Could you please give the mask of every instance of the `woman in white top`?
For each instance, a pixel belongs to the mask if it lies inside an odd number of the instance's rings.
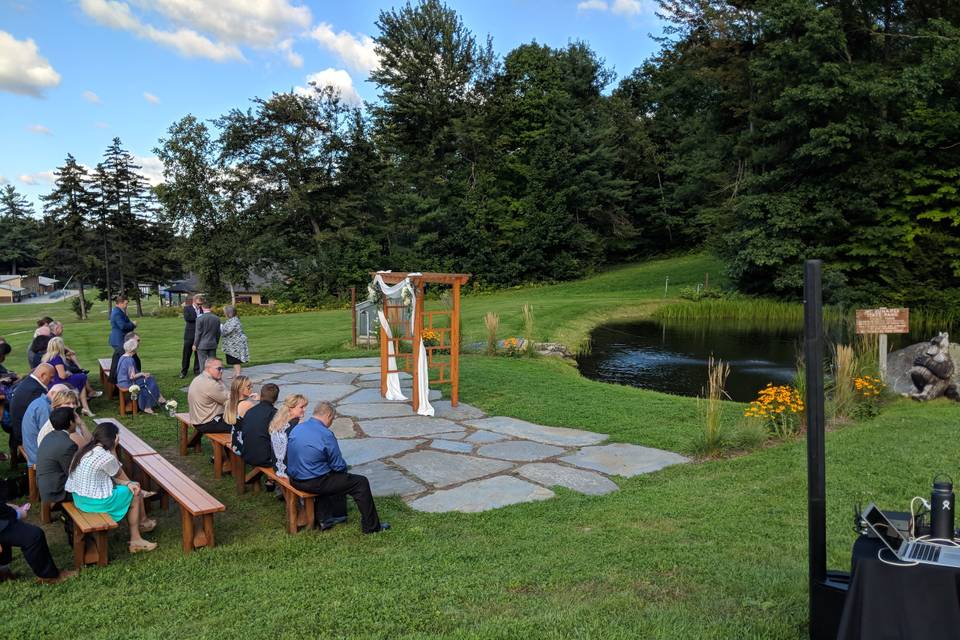
[[[142,491],[138,483],[131,481],[127,478],[115,453],[119,431],[116,425],[110,422],[103,422],[96,427],[92,440],[77,451],[71,463],[65,490],[72,493],[75,506],[81,511],[93,513],[106,513],[117,523],[126,516],[130,530],[129,549],[131,553],[154,550],[158,544],[143,539],[140,533],[152,531],[156,526],[156,521],[144,518],[143,500],[155,493]]]
[[[61,407],[68,407],[76,409],[79,405],[78,396],[74,390],[68,388],[54,394],[51,400],[51,410]],[[82,447],[91,440],[91,436],[89,432],[83,424],[82,420],[78,420],[78,425],[75,431],[70,433],[70,437],[78,447]],[[44,438],[49,434],[53,432],[53,427],[49,418],[42,426],[37,437],[37,443],[38,447]]]
[[[290,429],[302,419],[305,413],[308,402],[307,398],[300,394],[293,394],[287,396],[271,421],[269,427],[269,431],[275,459],[275,470],[278,476],[287,477],[285,461],[288,436]]]

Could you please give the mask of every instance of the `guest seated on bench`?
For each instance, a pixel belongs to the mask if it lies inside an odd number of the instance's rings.
[[[37,326],[32,337],[32,341],[28,347],[27,353],[28,363],[31,369],[35,369],[40,363],[42,358],[46,351],[49,340],[52,336],[49,325],[55,321],[51,317],[45,316],[36,322]]]
[[[47,392],[52,378],[56,373],[53,367],[45,363],[40,363],[30,375],[22,380],[15,388],[12,398],[8,398],[10,421],[9,427],[4,425],[4,430],[8,430],[10,434],[10,450],[15,452],[18,446],[22,444],[22,421],[28,407],[34,400]]]
[[[54,394],[51,400],[51,410],[54,411],[61,407],[66,407],[72,409],[79,409],[79,400],[76,392],[68,387],[65,390]],[[78,447],[81,447],[91,440],[92,436],[81,420],[78,420],[76,430],[71,430],[71,438]],[[48,419],[41,428],[37,437],[37,446],[39,447],[45,437],[53,432],[53,427],[50,419]]]
[[[47,351],[43,357],[42,361],[54,367],[55,373],[51,384],[67,384],[78,392],[81,405],[84,414],[90,417],[94,416],[89,407],[87,399],[87,375],[83,373],[71,373],[66,369],[67,354],[65,345],[61,337],[52,337],[49,342]]]
[[[144,518],[143,500],[155,493],[142,491],[138,483],[128,480],[116,455],[119,429],[113,422],[103,422],[96,427],[92,441],[77,451],[71,462],[69,474],[65,489],[73,494],[74,504],[79,510],[90,513],[105,513],[118,523],[126,516],[130,529],[129,552],[153,551],[158,544],[144,539],[140,533],[152,531],[156,526],[156,521]]]
[[[279,395],[279,387],[271,382],[261,386],[259,397],[259,403],[249,409],[243,417],[241,434],[242,442],[242,456],[245,463],[254,467],[273,467],[275,462],[269,428],[271,422],[277,411],[274,406]]]
[[[48,421],[52,408],[52,398],[64,392],[71,392],[71,388],[63,384],[53,384],[48,391],[31,402],[23,416],[21,424],[21,430],[24,450],[26,454],[26,460],[28,467],[33,467],[36,462],[39,432],[44,424]]]
[[[389,529],[389,524],[380,522],[368,480],[365,476],[347,473],[347,465],[343,458],[336,438],[329,428],[334,418],[334,409],[328,402],[318,402],[315,407],[311,418],[301,423],[290,432],[287,453],[287,473],[293,486],[302,491],[317,494],[315,517],[321,529],[328,529],[334,525],[346,521],[346,494],[351,496],[361,514],[361,528],[364,533],[374,533]]]
[[[61,508],[59,504],[64,501],[72,501],[72,497],[65,490],[70,464],[79,447],[71,436],[82,423],[75,407],[62,406],[52,410],[49,422],[52,426],[49,437],[45,437],[37,451],[36,471],[37,485],[42,503],[49,503],[57,509]],[[64,522],[68,540],[72,538],[72,521],[67,517]]]
[[[18,507],[0,501],[0,582],[15,579],[16,575],[12,573],[9,566],[12,559],[12,547],[20,547],[25,560],[41,583],[58,583],[76,575],[76,571],[58,569],[50,553],[43,529],[25,522],[30,503]]]
[[[305,396],[298,394],[292,394],[285,398],[282,405],[270,422],[269,429],[274,460],[274,469],[278,476],[287,478],[286,467],[286,461],[288,438],[291,431],[304,416],[308,402]]]
[[[223,421],[223,415],[228,397],[228,391],[222,381],[223,366],[220,360],[214,357],[209,357],[204,363],[204,368],[200,375],[196,376],[191,383],[188,390],[188,403],[190,422],[199,433],[230,433],[230,426]]]
[[[236,454],[241,455],[243,448],[243,440],[242,431],[245,414],[257,403],[257,395],[253,393],[253,386],[251,381],[247,376],[237,375],[232,382],[228,400],[225,407],[223,418],[225,423],[231,426],[231,446]]]
[[[140,411],[149,414],[154,414],[154,407],[166,401],[161,392],[155,378],[149,373],[140,371],[137,362],[134,357],[138,351],[139,339],[129,339],[124,344],[124,353],[119,359],[117,365],[117,387],[126,391],[131,385],[136,384],[141,388],[137,400]]]

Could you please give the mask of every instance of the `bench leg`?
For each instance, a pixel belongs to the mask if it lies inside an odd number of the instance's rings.
[[[290,491],[284,490],[284,495],[286,506],[287,530],[289,534],[296,534],[298,530],[298,513],[297,496]]]
[[[202,516],[203,530],[205,538],[205,546],[208,548],[213,548],[215,544],[213,514],[206,514]]]
[[[202,433],[196,430],[190,444],[196,453],[201,453],[202,449]]]
[[[127,416],[127,396],[126,391],[120,390],[119,395],[119,411],[121,416]]]
[[[315,498],[304,498],[304,509],[306,522],[305,525],[309,530],[315,527]]]
[[[214,441],[211,441],[213,451],[214,465],[214,479],[222,479],[223,455],[223,447]]]
[[[192,552],[194,545],[194,527],[193,516],[185,509],[181,507],[182,533],[182,542],[183,552],[187,554]]]
[[[181,456],[186,456],[188,452],[187,440],[188,438],[188,425],[181,420],[179,423],[179,452]]]
[[[246,485],[245,470],[245,466],[241,457],[230,451],[231,472],[235,481],[235,487],[237,495],[242,495],[245,491]]]
[[[107,566],[108,562],[108,548],[107,531],[100,531],[96,533],[97,563],[100,566]]]
[[[73,548],[74,554],[74,563],[75,569],[79,570],[83,568],[85,555],[86,543],[86,535],[75,528]]]
[[[29,499],[31,503],[35,502],[39,502],[39,491],[37,483],[35,467],[28,467]]]
[[[41,515],[40,519],[42,524],[50,524],[52,517],[52,503],[46,502],[41,502]]]

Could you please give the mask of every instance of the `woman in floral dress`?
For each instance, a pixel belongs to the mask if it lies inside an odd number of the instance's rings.
[[[227,318],[226,322],[221,325],[221,344],[226,357],[226,363],[233,366],[235,376],[241,375],[242,364],[249,361],[248,341],[234,306],[224,306],[224,312]]]

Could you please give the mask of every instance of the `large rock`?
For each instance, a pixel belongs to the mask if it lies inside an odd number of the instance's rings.
[[[342,417],[334,419],[334,420],[330,427],[331,430],[337,438],[339,440],[356,438],[356,434],[352,419]]]
[[[911,393],[917,391],[908,372],[913,365],[914,358],[929,346],[929,342],[922,342],[913,344],[902,349],[889,353],[887,359],[887,386],[898,394]],[[960,368],[960,344],[951,343],[949,351],[955,365]],[[960,381],[960,375],[955,371],[953,378],[955,382]]]
[[[603,495],[618,490],[618,486],[613,482],[601,474],[586,470],[568,467],[553,463],[533,463],[522,466],[517,470],[518,474],[537,483],[548,487],[555,486],[561,486],[588,495]]]
[[[407,477],[400,471],[391,467],[380,461],[375,461],[351,469],[351,473],[367,476],[370,483],[372,494],[377,497],[394,495],[405,496],[423,492],[427,488]]]
[[[477,452],[480,456],[516,461],[527,462],[555,457],[565,452],[563,448],[541,443],[528,441],[518,441],[514,440],[485,445],[480,447]]]
[[[405,403],[347,403],[338,405],[337,412],[342,415],[351,416],[360,419],[369,419],[399,417],[404,417],[416,415],[409,404]]]
[[[444,487],[502,472],[512,467],[511,463],[496,460],[482,459],[464,455],[431,451],[416,451],[390,461],[424,481],[438,487]]]
[[[497,416],[483,419],[469,420],[464,423],[478,429],[504,434],[510,436],[566,447],[593,445],[605,441],[608,435],[568,428],[544,426],[509,417]]]
[[[463,431],[463,427],[445,419],[420,416],[389,418],[374,420],[365,420],[360,422],[360,429],[370,437],[405,438],[427,436],[443,433]]]
[[[450,400],[439,400],[435,401],[431,401],[435,411],[435,416],[445,418],[456,421],[485,418],[486,414],[481,410],[468,404],[460,402],[457,407],[452,407]]]
[[[395,455],[414,448],[423,443],[423,440],[402,440],[382,438],[361,438],[343,441],[339,443],[344,460],[351,466],[361,465],[365,463]]]
[[[672,452],[630,444],[620,444],[586,447],[569,456],[562,457],[561,461],[577,467],[596,470],[609,475],[618,475],[628,477],[652,472],[671,465],[688,462],[688,458]]]
[[[555,494],[550,490],[511,476],[500,476],[468,483],[456,488],[437,492],[414,500],[409,504],[413,509],[428,512],[446,512],[450,511],[469,512],[479,512],[520,503],[551,499]]]

